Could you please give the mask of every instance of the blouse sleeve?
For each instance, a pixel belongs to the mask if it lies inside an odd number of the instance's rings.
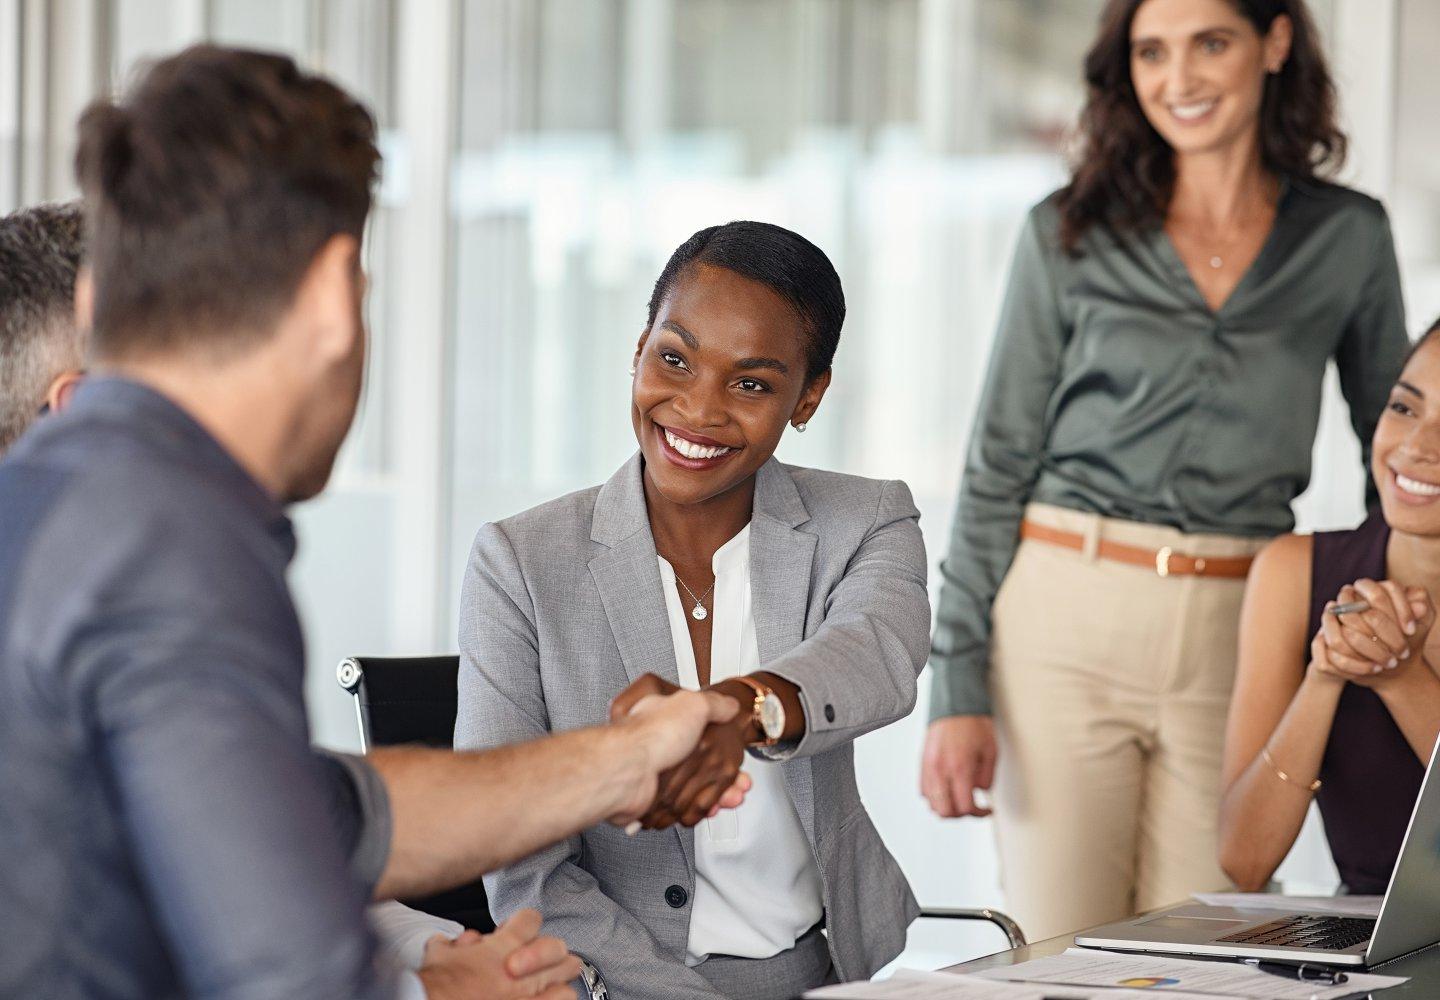
[[[1349,318],[1335,356],[1342,392],[1349,406],[1352,426],[1361,444],[1363,466],[1365,471],[1367,508],[1379,502],[1376,487],[1370,474],[1371,439],[1390,392],[1403,367],[1409,348],[1398,265],[1388,218],[1382,210],[1370,258],[1371,266],[1353,312]]]
[[[991,606],[1016,551],[1022,514],[1039,474],[1046,433],[1046,412],[1057,381],[1068,331],[1053,278],[1058,248],[1047,234],[1045,204],[1032,211],[1017,246],[984,387],[974,425],[946,556],[940,566],[942,579],[929,661],[933,671],[929,711],[930,719],[963,714],[990,714],[991,708],[988,681]]]

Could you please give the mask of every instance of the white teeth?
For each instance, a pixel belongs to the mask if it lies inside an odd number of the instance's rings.
[[[1192,120],[1201,117],[1212,109],[1217,102],[1212,100],[1182,105],[1172,105],[1170,109],[1174,116],[1183,120]]]
[[[1402,475],[1396,472],[1396,484],[1405,492],[1420,496],[1440,496],[1440,485],[1425,483]]]
[[[670,430],[664,429],[665,437],[670,446],[685,457],[693,459],[712,459],[728,453],[734,449],[721,446],[702,446],[673,434]]]

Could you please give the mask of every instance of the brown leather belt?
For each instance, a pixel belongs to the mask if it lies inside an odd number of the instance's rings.
[[[1221,578],[1242,579],[1246,577],[1253,562],[1253,557],[1228,557],[1224,558],[1194,557],[1174,552],[1169,546],[1153,550],[1102,539],[1098,543],[1096,553],[1100,558],[1154,570],[1161,577],[1190,575]],[[1077,551],[1085,551],[1085,536],[1025,520],[1021,523],[1020,538],[1044,542]]]

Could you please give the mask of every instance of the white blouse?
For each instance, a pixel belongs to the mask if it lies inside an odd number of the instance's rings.
[[[796,810],[786,790],[782,764],[759,760],[749,755],[744,765],[754,782],[743,806],[702,821],[695,833],[696,880],[687,948],[687,965],[694,967],[714,953],[763,960],[787,950],[822,918],[823,909],[820,873]],[[714,553],[712,567],[716,581],[712,596],[711,682],[756,672],[759,666],[751,598],[749,566],[749,525]],[[659,562],[681,687],[699,690],[698,671],[686,620],[694,601],[682,604],[676,588],[674,568],[661,556]]]

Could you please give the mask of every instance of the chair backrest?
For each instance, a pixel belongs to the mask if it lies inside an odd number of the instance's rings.
[[[412,744],[446,748],[452,747],[457,703],[458,655],[391,658],[351,657],[343,660],[337,669],[338,683],[354,696],[363,748]],[[450,919],[486,934],[495,929],[482,881],[424,898],[401,900],[415,909]]]
[[[458,655],[421,657],[352,657],[342,661],[337,670],[339,684],[354,694],[364,747],[416,744],[447,748],[452,746],[457,706]]]

